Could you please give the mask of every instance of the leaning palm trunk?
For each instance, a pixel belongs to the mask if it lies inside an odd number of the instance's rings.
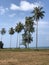
[[[37,20],[36,29],[36,50],[38,47],[38,22]]]

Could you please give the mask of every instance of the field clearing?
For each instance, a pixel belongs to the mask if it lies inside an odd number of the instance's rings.
[[[42,50],[36,51],[37,50],[26,51],[21,51],[23,52],[19,51],[14,50],[16,51],[12,50],[14,51],[10,50],[6,50],[2,49],[4,50],[0,50],[0,65],[49,65],[49,50]]]

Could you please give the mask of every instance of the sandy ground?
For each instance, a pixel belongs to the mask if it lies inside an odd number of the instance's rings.
[[[26,52],[19,52],[13,51],[15,52],[11,51],[0,51],[0,65],[49,65],[49,51],[38,51]]]

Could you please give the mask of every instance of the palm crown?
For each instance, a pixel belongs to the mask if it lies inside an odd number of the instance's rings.
[[[22,23],[20,21],[15,28],[15,31],[19,33],[20,31],[21,33],[21,31],[24,27]]]
[[[9,34],[13,35],[14,34],[14,30],[12,26],[9,31]]]
[[[1,33],[3,36],[6,32],[5,28],[2,28]]]
[[[32,13],[33,13],[33,17],[35,21],[36,19],[36,21],[40,19],[41,18],[42,19],[44,15],[44,13],[46,12],[42,11],[43,7],[35,7]]]

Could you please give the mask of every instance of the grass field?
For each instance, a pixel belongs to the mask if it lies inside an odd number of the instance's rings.
[[[17,49],[3,49],[1,50],[0,48],[0,65],[49,65],[49,50],[44,49],[46,50],[38,50],[24,49],[19,49],[21,50]]]

